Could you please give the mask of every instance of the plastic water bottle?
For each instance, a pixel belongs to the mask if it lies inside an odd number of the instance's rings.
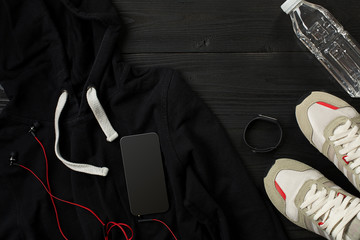
[[[342,25],[324,8],[318,5],[301,0],[288,0],[281,5],[282,10],[289,15],[292,21],[293,29],[297,36],[303,43],[316,57],[323,65],[334,77],[351,97],[360,97],[360,55],[359,44],[344,30]]]

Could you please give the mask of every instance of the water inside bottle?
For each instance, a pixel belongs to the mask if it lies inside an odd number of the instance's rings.
[[[325,9],[323,10],[302,11],[302,6],[299,6],[293,13],[289,14],[293,21],[293,26],[295,31],[299,38],[317,58],[351,96],[356,97],[360,97],[360,88],[359,84],[360,78],[360,51],[356,42],[342,27]]]

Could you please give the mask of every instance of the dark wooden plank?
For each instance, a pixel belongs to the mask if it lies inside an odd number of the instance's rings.
[[[282,1],[257,0],[249,1],[227,0],[218,1],[208,0],[147,0],[125,1],[115,0],[114,2],[121,16],[124,20],[126,32],[122,39],[121,50],[124,54],[124,61],[140,66],[168,66],[181,71],[185,79],[214,112],[224,126],[252,178],[266,199],[262,184],[262,179],[266,169],[275,158],[288,157],[300,160],[320,170],[328,177],[347,190],[358,195],[357,191],[351,186],[338,170],[309,144],[298,128],[294,114],[294,108],[299,98],[308,91],[322,89],[338,95],[360,109],[359,99],[350,99],[327,72],[299,42],[294,35],[289,17],[279,9]],[[278,118],[284,128],[284,139],[278,150],[267,154],[254,154],[245,145],[242,138],[245,125],[258,113],[264,114]],[[344,2],[332,0],[317,0],[313,3],[319,3],[331,11],[344,26],[356,39],[360,40],[360,14],[360,2],[353,0]],[[280,217],[288,232],[290,239],[323,239],[314,234],[301,229],[290,223],[284,217]],[[5,96],[0,90],[0,112],[7,101]]]
[[[344,92],[330,75],[317,61],[310,53],[268,53],[246,54],[195,54],[132,54],[124,55],[124,61],[143,67],[166,66],[174,68],[182,72],[185,79],[214,112],[222,123],[229,135],[251,177],[260,190],[264,198],[267,199],[263,186],[263,178],[266,171],[275,159],[283,157],[293,158],[308,164],[321,171],[329,178],[353,194],[358,194],[355,189],[335,166],[315,149],[305,138],[297,126],[294,111],[299,98],[304,94],[314,90],[326,90],[344,99],[360,110],[360,100],[351,98]],[[262,154],[256,154],[250,151],[243,141],[243,131],[247,123],[259,113],[277,118],[283,127],[284,135],[282,145],[274,152]],[[318,240],[322,238],[310,232],[295,226],[279,214],[279,217],[283,223],[291,239],[307,239]]]
[[[166,66],[174,68],[182,72],[186,80],[218,116],[230,134],[234,143],[242,155],[247,156],[246,160],[256,180],[263,175],[263,167],[267,162],[259,163],[255,166],[251,165],[251,158],[252,154],[245,146],[242,141],[242,131],[247,122],[257,114],[261,113],[278,118],[285,127],[293,130],[297,127],[294,115],[294,108],[299,98],[304,94],[313,90],[326,90],[333,93],[358,106],[360,102],[356,99],[351,99],[340,87],[330,75],[313,57],[310,53],[262,53],[257,54],[130,54],[124,56],[125,61],[140,66]],[[298,139],[284,139],[290,141],[290,149],[286,149],[287,153],[292,150],[296,151],[296,145],[298,145]],[[299,139],[303,138],[299,132]]]
[[[221,53],[155,54],[125,54],[123,60],[137,66],[146,67],[160,66],[165,67],[171,67],[181,71],[186,81],[191,85],[193,89],[208,105],[218,117],[228,133],[252,179],[261,191],[263,198],[267,199],[264,192],[262,180],[266,170],[275,158],[288,157],[300,160],[322,171],[325,175],[350,192],[356,194],[357,191],[353,188],[336,168],[309,144],[298,128],[294,114],[294,108],[299,98],[305,93],[312,90],[326,90],[339,96],[359,108],[360,104],[359,99],[352,99],[348,96],[344,92],[326,71],[309,52],[303,53]],[[245,125],[258,113],[278,118],[284,129],[284,139],[279,149],[273,152],[264,154],[254,154],[246,147],[242,139]],[[305,239],[320,240],[321,238],[310,232],[301,229],[292,224],[279,214],[279,217],[285,226],[290,238],[298,240]]]
[[[176,52],[253,52],[294,51],[307,51],[295,37],[291,25],[290,18],[279,8],[283,1],[255,0],[249,1],[227,0],[218,1],[208,0],[180,0],[176,1],[154,0],[147,0],[125,1],[114,0],[114,3],[125,22],[127,31],[122,49],[126,53]],[[345,5],[342,1],[329,0],[325,1],[315,0],[314,3],[320,3],[331,11],[344,26],[356,39],[360,40],[360,13],[360,2],[355,0],[348,0]]]

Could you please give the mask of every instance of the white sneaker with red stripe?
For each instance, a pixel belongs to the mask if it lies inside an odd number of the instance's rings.
[[[299,127],[310,142],[313,145],[329,159],[333,162],[338,169],[345,175],[356,188],[360,191],[360,133],[359,129],[360,115],[354,108],[344,101],[330,94],[322,92],[313,92],[303,100],[296,108],[296,117]]]
[[[320,235],[328,239],[341,240],[360,240],[360,199],[353,196],[346,192],[323,176],[320,172],[307,165],[292,159],[278,159],[269,171],[264,179],[265,189],[272,203],[284,216],[297,225]]]

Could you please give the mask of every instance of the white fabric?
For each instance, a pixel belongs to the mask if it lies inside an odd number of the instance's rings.
[[[353,185],[357,186],[356,185],[356,177],[353,173],[352,178],[353,176],[352,180],[353,178],[353,183],[352,181]]]
[[[316,180],[323,176],[321,173],[316,170],[310,169],[312,170],[307,170],[302,172],[291,170],[283,170],[279,172],[275,179],[278,184],[285,194],[286,196],[285,204],[286,208],[286,215],[292,220],[296,222],[298,219],[298,210],[295,204],[295,199],[300,189],[306,181],[311,180]]]
[[[353,118],[359,114],[352,107],[348,107],[340,108],[335,110],[325,106],[318,104],[313,104],[308,109],[308,113],[309,120],[313,130],[312,140],[317,149],[321,152],[322,151],[322,147],[325,142],[324,131],[330,122],[339,117],[344,116],[349,118]]]
[[[59,127],[59,121],[61,113],[63,110],[66,103],[68,96],[68,94],[65,90],[59,97],[55,113],[55,153],[56,155],[63,164],[69,168],[75,171],[89,174],[102,176],[106,176],[109,170],[108,168],[104,167],[97,167],[92,165],[86,164],[82,164],[70,162],[63,158],[60,152],[59,143],[60,132]]]
[[[318,228],[315,224],[316,223],[312,223],[312,227],[315,233],[319,234],[320,235],[321,235]]]
[[[88,103],[101,128],[106,136],[107,141],[111,142],[115,140],[118,136],[118,134],[114,129],[111,124],[102,106],[99,101],[97,96],[96,89],[92,87],[90,87],[87,92],[87,95],[86,95]]]
[[[334,157],[336,154],[333,146],[329,146],[326,156],[328,156],[329,160],[331,160],[333,163],[335,159],[334,158]]]
[[[346,168],[344,165],[343,170],[343,172],[344,176],[348,178],[348,173]]]
[[[355,169],[355,173],[358,174],[360,173],[360,139],[359,128],[357,125],[351,126],[351,122],[349,119],[345,124],[341,125],[335,129],[334,134],[330,136],[330,140],[333,141],[335,146],[341,146],[342,148],[339,153],[346,156],[345,159],[350,164],[348,165],[351,169]]]
[[[336,153],[334,156],[334,162],[335,166],[339,168],[339,164],[338,159]]]
[[[311,188],[304,198],[304,202],[300,206],[301,209],[307,209],[306,214],[310,216],[310,215],[315,214],[313,218],[315,222],[316,221],[320,221],[324,224],[318,226],[322,229],[328,234],[332,236],[334,239],[339,240],[343,239],[344,230],[346,226],[360,211],[360,199],[348,196],[344,197],[344,195],[340,194],[336,197],[336,193],[333,189],[328,192],[324,187],[322,190],[317,190],[317,185],[313,184]]]

